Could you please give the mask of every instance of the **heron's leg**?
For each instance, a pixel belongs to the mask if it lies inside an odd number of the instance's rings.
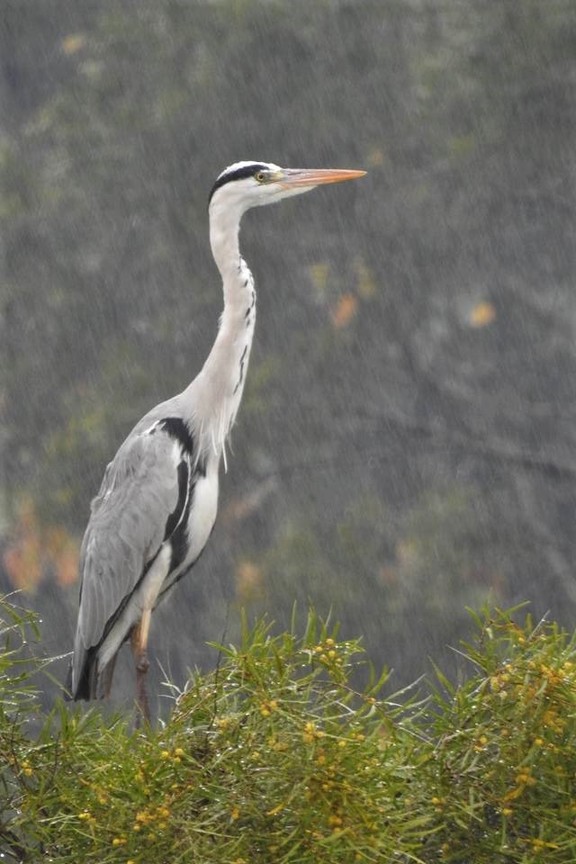
[[[146,686],[146,674],[150,665],[147,653],[147,646],[151,616],[151,610],[145,609],[139,623],[134,629],[132,635],[132,648],[136,669],[136,695],[137,707],[140,715],[148,724],[150,721],[150,713],[148,697]],[[137,718],[136,725],[139,725]]]

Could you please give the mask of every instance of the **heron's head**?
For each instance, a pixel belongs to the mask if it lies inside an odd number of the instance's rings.
[[[286,169],[272,163],[249,161],[240,161],[226,168],[218,177],[211,191],[209,202],[211,207],[217,206],[236,211],[240,215],[250,208],[276,202],[285,198],[306,192],[322,184],[335,183],[362,177],[366,172],[358,170],[312,169]]]

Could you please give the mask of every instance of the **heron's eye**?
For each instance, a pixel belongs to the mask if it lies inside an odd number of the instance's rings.
[[[267,177],[266,173],[263,171],[257,171],[254,176],[257,182],[262,183],[266,181]]]

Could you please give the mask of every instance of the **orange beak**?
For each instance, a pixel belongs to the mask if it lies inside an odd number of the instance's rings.
[[[283,188],[306,187],[312,187],[323,184],[337,183],[360,178],[367,173],[362,170],[328,169],[284,169],[282,173],[282,177],[275,181]]]

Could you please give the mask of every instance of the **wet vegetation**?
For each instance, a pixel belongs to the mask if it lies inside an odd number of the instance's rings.
[[[354,684],[354,668],[368,662],[359,642],[340,640],[337,628],[324,626],[312,612],[300,636],[293,630],[274,637],[263,621],[245,630],[238,646],[219,647],[219,663],[210,674],[192,676],[184,692],[176,694],[167,724],[134,733],[125,715],[107,718],[96,708],[85,713],[62,704],[42,719],[39,733],[31,734],[29,725],[39,726],[38,671],[28,652],[21,654],[32,622],[4,605],[2,637],[8,650],[2,655],[0,727],[1,784],[0,839],[5,860],[76,862],[148,862],[152,861],[257,862],[419,862],[557,864],[573,862],[576,849],[576,644],[553,623],[523,621],[521,613],[486,612],[476,619],[474,642],[465,648],[468,676],[457,688],[438,673],[436,693],[425,695],[423,685],[384,699],[382,687],[387,675],[374,675],[361,691]]]

